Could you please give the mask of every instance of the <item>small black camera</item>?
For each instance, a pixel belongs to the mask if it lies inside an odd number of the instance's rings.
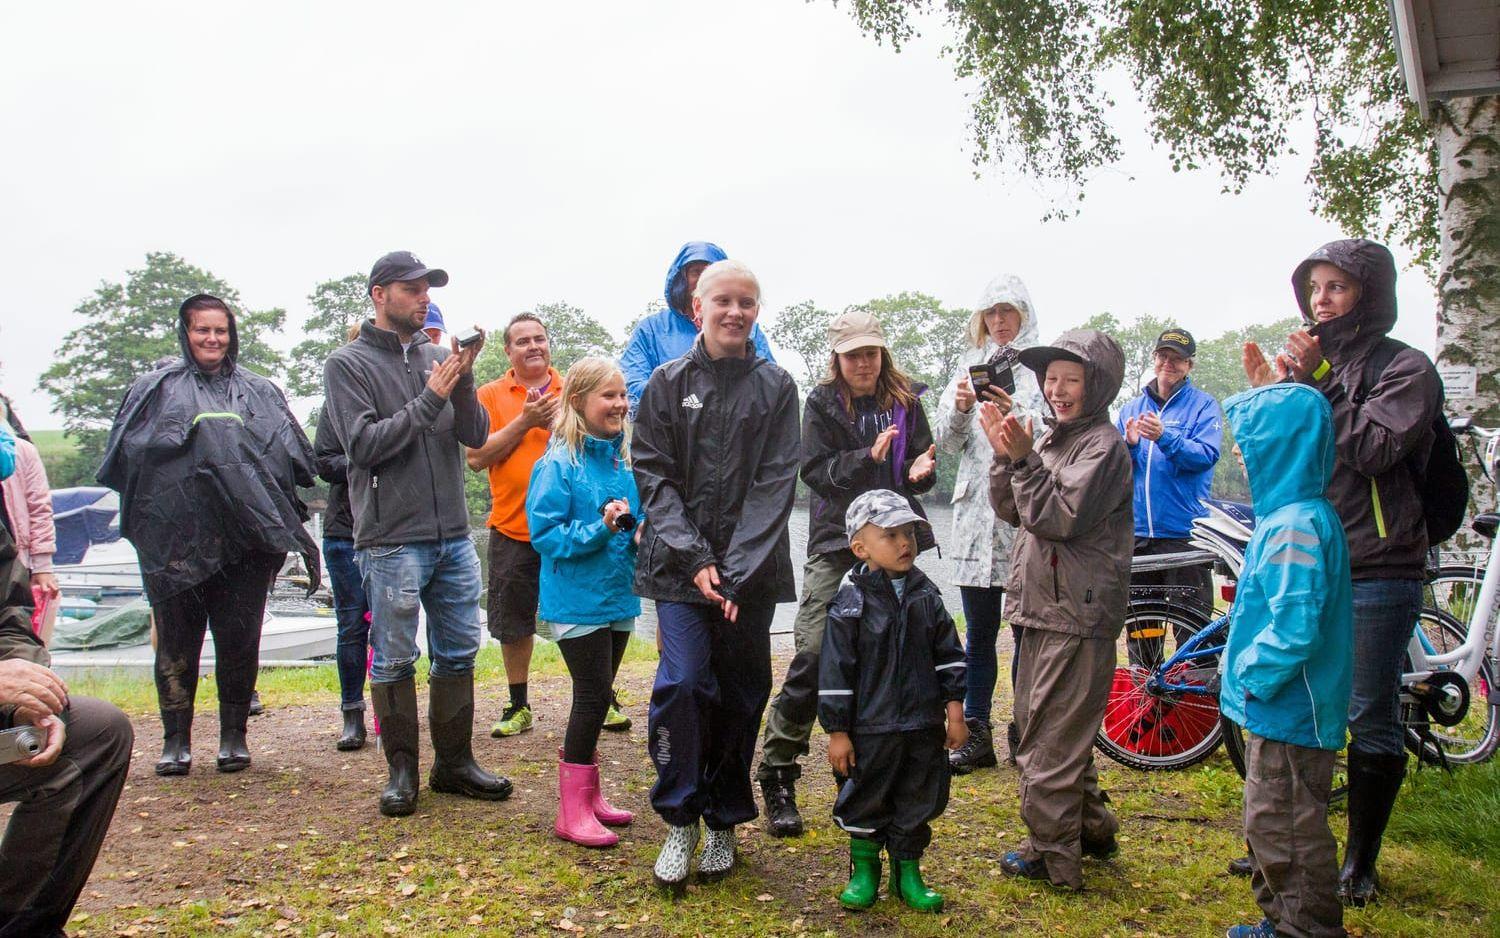
[[[637,523],[633,515],[628,511],[618,516],[616,520],[617,528],[621,531],[628,532],[633,531]],[[599,510],[602,516],[611,503],[617,501],[626,501],[628,505],[628,500],[620,497],[611,497],[601,505]]]

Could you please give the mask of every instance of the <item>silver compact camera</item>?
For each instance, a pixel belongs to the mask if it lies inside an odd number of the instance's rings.
[[[0,765],[8,764],[34,756],[46,746],[47,733],[42,729],[28,724],[0,731]]]

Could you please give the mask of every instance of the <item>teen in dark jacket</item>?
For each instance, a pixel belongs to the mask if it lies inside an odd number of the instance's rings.
[[[794,630],[796,654],[767,718],[758,776],[771,833],[779,837],[800,835],[803,822],[796,806],[794,785],[801,772],[797,759],[806,754],[817,705],[818,658],[828,606],[843,577],[855,561],[844,530],[845,512],[858,495],[876,489],[895,490],[919,517],[926,517],[915,497],[935,484],[935,448],[920,396],[926,388],[912,383],[896,366],[877,318],[857,307],[838,315],[828,327],[831,355],[828,375],[808,396],[803,419],[801,477],[811,490],[808,544],[801,599]],[[936,544],[928,526],[918,526],[919,550]]]
[[[787,529],[794,496],[799,440],[796,384],[784,370],[756,356],[749,335],[759,311],[759,284],[747,267],[734,261],[720,261],[702,272],[693,301],[704,331],[688,354],[655,370],[642,395],[631,458],[646,519],[634,577],[637,595],[656,600],[661,652],[649,714],[649,749],[659,775],[650,800],[671,830],[654,869],[658,883],[676,892],[685,888],[702,818],[710,828],[698,876],[712,878],[727,873],[735,861],[733,826],[757,816],[749,779],[756,733],[771,686],[769,628],[776,603],[795,598]]]
[[[1245,346],[1245,368],[1254,385],[1289,377],[1320,389],[1332,407],[1337,461],[1327,493],[1345,528],[1354,587],[1354,673],[1349,715],[1349,832],[1339,891],[1348,904],[1363,905],[1376,891],[1375,862],[1383,833],[1405,772],[1404,730],[1399,717],[1398,696],[1403,656],[1420,606],[1428,538],[1417,478],[1433,445],[1432,423],[1441,412],[1442,386],[1433,363],[1420,350],[1402,347],[1372,382],[1366,382],[1366,366],[1396,322],[1395,263],[1385,246],[1363,239],[1346,239],[1325,244],[1295,268],[1291,282],[1307,329],[1289,336],[1286,351],[1271,364],[1254,344]]]

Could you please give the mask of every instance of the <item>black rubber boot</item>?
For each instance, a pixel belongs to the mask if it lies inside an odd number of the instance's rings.
[[[371,683],[370,688],[371,701],[380,724],[381,745],[388,763],[389,779],[379,798],[379,810],[384,815],[393,817],[406,816],[415,812],[418,798],[418,724],[414,678],[408,678],[395,683]]]
[[[1226,868],[1229,875],[1248,877],[1252,875],[1254,871],[1254,863],[1252,857],[1247,854],[1229,861]]]
[[[998,763],[993,747],[992,729],[989,723],[975,718],[970,718],[965,721],[969,731],[969,738],[965,744],[948,755],[951,772],[956,775],[965,775],[977,768],[995,767]]]
[[[1006,758],[1007,764],[1013,767],[1017,765],[1017,756],[1020,740],[1020,732],[1016,723],[1012,721],[1007,724],[1007,743],[1008,749]]]
[[[509,797],[514,787],[507,778],[489,773],[478,765],[472,756],[472,738],[474,709],[472,673],[456,676],[429,676],[430,699],[429,723],[435,758],[429,777],[429,787],[436,792],[450,793],[481,800],[498,801]]]
[[[217,761],[218,771],[227,773],[240,772],[251,765],[251,757],[246,742],[246,727],[249,707],[245,705],[228,705],[220,702],[220,743]]]
[[[336,749],[340,751],[355,751],[363,748],[367,740],[367,734],[364,718],[364,709],[343,710],[343,731],[336,744]]]
[[[763,765],[760,774],[760,784],[770,833],[777,837],[799,837],[804,831],[804,824],[796,803],[795,782],[801,772],[795,769],[769,769]]]
[[[247,710],[247,716],[258,716],[264,713],[264,706],[261,701],[259,696],[258,691],[253,690]]]
[[[155,773],[159,776],[179,776],[189,774],[192,760],[191,745],[192,710],[160,711],[164,730],[162,755],[155,767]]]
[[[1374,897],[1378,890],[1376,863],[1385,829],[1405,775],[1407,755],[1369,755],[1351,749],[1348,754],[1348,833],[1345,858],[1340,874],[1338,893],[1344,904],[1361,908]]]

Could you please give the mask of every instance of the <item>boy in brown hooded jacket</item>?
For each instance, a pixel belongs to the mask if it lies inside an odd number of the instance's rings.
[[[1133,543],[1132,470],[1129,452],[1107,413],[1122,384],[1125,357],[1113,338],[1093,330],[1069,330],[1050,345],[1023,350],[1020,361],[1036,373],[1050,412],[1047,433],[1034,445],[1031,426],[986,404],[979,420],[996,453],[991,472],[991,502],[1000,519],[1018,527],[1008,588],[1007,619],[1021,631],[1014,716],[1020,735],[1017,761],[1021,775],[1021,813],[1031,835],[1019,850],[1004,855],[1003,871],[1075,889],[1082,888],[1081,855],[1107,856],[1115,851],[1118,824],[1097,784],[1091,748],[1104,713],[1116,656],[1115,646],[1125,614]]]

